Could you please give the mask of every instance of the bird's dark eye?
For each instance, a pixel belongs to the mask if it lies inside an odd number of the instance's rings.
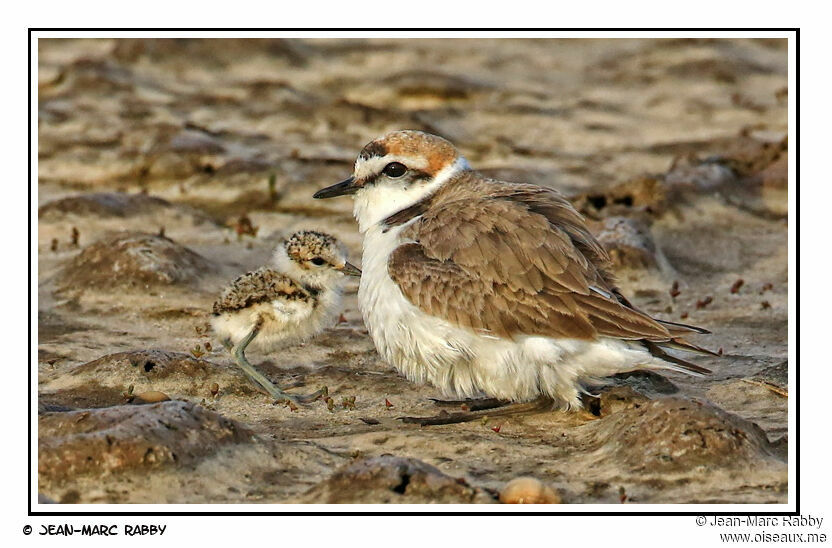
[[[388,164],[384,167],[383,172],[386,176],[393,178],[397,178],[402,176],[407,172],[407,168],[404,164],[397,162],[393,162]]]
[[[323,266],[321,265],[325,264],[325,260],[319,257],[316,257],[311,260],[312,263],[318,266]]]

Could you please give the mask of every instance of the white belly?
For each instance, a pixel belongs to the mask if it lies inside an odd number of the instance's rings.
[[[272,302],[262,302],[241,310],[212,317],[211,322],[214,332],[220,340],[226,339],[235,345],[248,335],[257,323],[261,323],[259,333],[251,342],[248,348],[267,353],[303,342],[321,332],[327,327],[334,325],[340,308],[341,296],[340,288],[322,290],[318,295],[317,303],[313,306],[310,302],[295,302],[278,299]]]
[[[439,388],[446,396],[471,397],[482,395],[522,402],[546,394],[570,406],[578,406],[582,381],[587,381],[638,368],[658,367],[659,363],[643,349],[619,340],[605,339],[595,342],[558,339],[536,336],[521,336],[512,341],[483,335],[456,327],[443,320],[426,314],[408,301],[388,274],[387,264],[390,253],[402,243],[399,238],[400,226],[385,233],[375,225],[365,233],[361,280],[358,295],[360,308],[366,325],[380,355],[409,379],[416,382],[427,382]]]

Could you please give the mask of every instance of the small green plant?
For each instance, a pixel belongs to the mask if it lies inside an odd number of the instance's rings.
[[[272,172],[269,176],[268,181],[268,186],[269,198],[272,203],[275,203],[278,199],[278,194],[276,188],[276,173]]]
[[[202,349],[200,344],[196,344],[190,351],[190,352],[194,357],[198,359],[202,357],[205,353]]]

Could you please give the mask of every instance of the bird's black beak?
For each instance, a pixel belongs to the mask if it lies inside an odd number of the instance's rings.
[[[342,271],[345,275],[359,277],[361,276],[361,270],[356,267],[349,262],[345,262],[345,264]]]
[[[351,177],[336,184],[317,191],[312,197],[316,199],[322,199],[354,194],[360,189],[360,186],[355,184],[355,177]]]

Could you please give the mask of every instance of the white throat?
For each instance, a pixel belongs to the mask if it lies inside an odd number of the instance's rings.
[[[430,183],[419,185],[415,185],[408,188],[383,183],[371,185],[360,190],[356,193],[354,203],[354,215],[359,225],[360,232],[365,233],[373,226],[395,213],[416,203],[434,192],[441,186],[460,172],[470,168],[467,162],[463,157],[459,157],[456,161],[439,171]]]

